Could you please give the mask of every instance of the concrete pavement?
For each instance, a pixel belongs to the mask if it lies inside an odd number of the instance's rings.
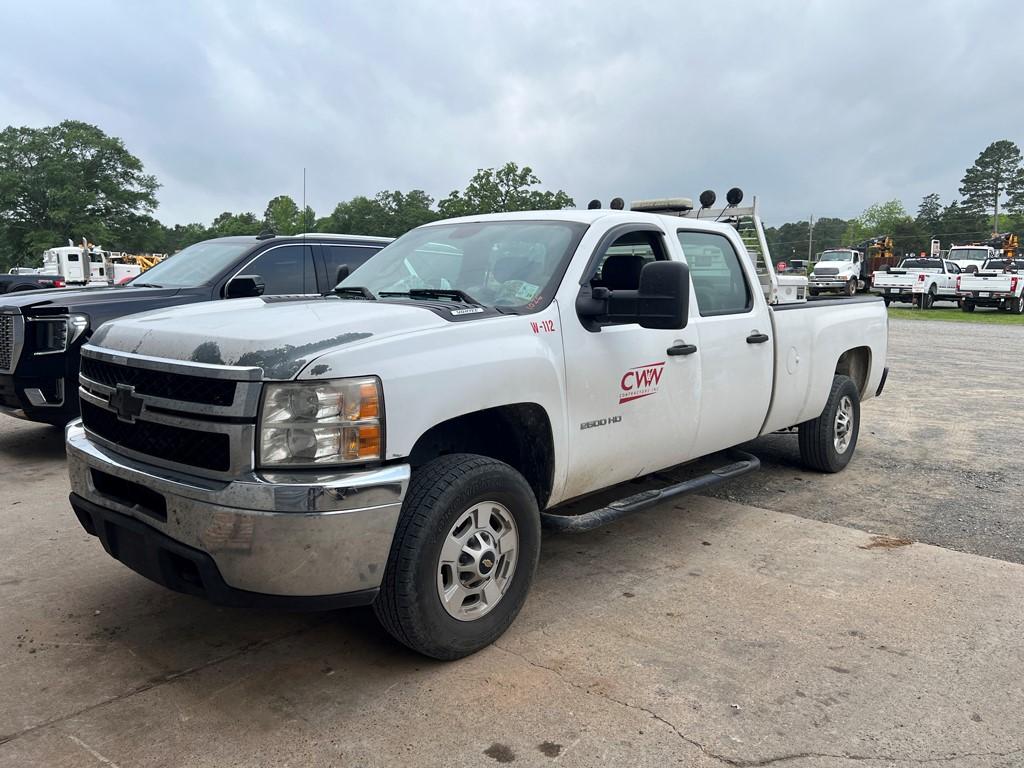
[[[151,584],[108,557],[79,527],[66,502],[61,442],[57,431],[3,419],[0,428],[0,503],[5,543],[0,569],[0,766],[451,765],[790,766],[889,765],[1024,766],[1024,566],[928,546],[874,538],[865,532],[710,498],[690,498],[582,536],[546,536],[537,582],[521,616],[497,645],[461,662],[443,664],[420,658],[389,640],[367,610],[301,616],[217,608]]]

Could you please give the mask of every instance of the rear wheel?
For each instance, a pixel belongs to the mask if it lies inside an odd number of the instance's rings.
[[[960,307],[962,311],[970,313],[975,311],[976,306],[974,302],[970,300],[961,300]]]
[[[801,459],[807,467],[821,472],[834,473],[843,469],[850,461],[855,450],[859,432],[860,411],[859,392],[852,379],[844,375],[836,375],[825,407],[820,416],[799,426],[798,437]]]
[[[1015,314],[1024,315],[1024,295],[1011,300],[1010,307],[1010,311]]]
[[[509,627],[524,603],[538,562],[540,543],[540,517],[535,496],[525,479],[507,464],[479,455],[455,454],[433,460],[415,471],[402,511],[374,612],[390,635],[414,650],[437,659],[450,660],[472,654],[496,640]]]

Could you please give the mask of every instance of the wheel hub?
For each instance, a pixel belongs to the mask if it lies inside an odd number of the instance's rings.
[[[834,445],[837,453],[842,454],[848,449],[852,439],[854,424],[854,412],[853,403],[849,395],[844,395],[839,402],[834,423]]]
[[[514,519],[506,507],[496,502],[481,502],[459,515],[442,543],[437,570],[437,586],[439,598],[448,614],[461,621],[471,621],[489,613],[503,597],[512,580],[518,552],[518,533]]]

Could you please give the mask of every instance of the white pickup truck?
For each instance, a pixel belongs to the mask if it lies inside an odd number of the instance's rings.
[[[999,253],[994,247],[982,245],[964,245],[962,246],[952,246],[946,254],[946,258],[958,265],[962,272],[976,272],[983,266],[985,262],[998,257]]]
[[[958,302],[957,289],[957,281],[961,274],[961,268],[953,261],[937,258],[912,258],[903,260],[898,268],[892,268],[874,273],[872,287],[873,291],[882,295],[887,307],[892,301],[913,303],[923,309],[931,308],[937,300]]]
[[[740,232],[710,211],[702,218],[600,209],[497,214],[436,222],[411,231],[354,271],[330,297],[260,297],[156,311],[104,324],[82,351],[81,418],[66,429],[73,507],[85,530],[99,537],[110,555],[165,586],[225,603],[320,608],[372,603],[381,622],[401,643],[435,658],[452,659],[472,653],[501,636],[522,607],[538,564],[542,525],[563,532],[587,530],[665,500],[757,469],[757,458],[734,451],[709,473],[638,492],[636,484],[571,517],[564,513],[566,502],[669,468],[746,443],[760,435],[796,428],[803,463],[826,473],[844,469],[856,449],[863,401],[880,393],[886,378],[887,316],[877,297],[768,305],[778,286],[768,258],[751,259]]]
[[[1015,314],[1024,314],[1024,260],[1017,260],[999,258],[986,261],[976,273],[965,273],[959,276],[956,289],[959,296],[961,309],[966,312],[973,312],[977,306],[992,307]]]

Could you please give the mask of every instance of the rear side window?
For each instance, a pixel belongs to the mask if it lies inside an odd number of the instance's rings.
[[[241,274],[259,275],[265,283],[265,295],[283,295],[314,294],[318,292],[310,246],[297,244],[273,248],[259,256],[253,263],[243,269]]]
[[[340,267],[347,266],[350,274],[353,272],[381,248],[377,246],[372,247],[364,246],[324,244],[323,249],[327,272],[328,282],[333,288]]]
[[[751,310],[753,305],[752,294],[737,253],[730,241],[724,235],[681,230],[677,234],[689,267],[699,313],[703,316],[743,313]]]

